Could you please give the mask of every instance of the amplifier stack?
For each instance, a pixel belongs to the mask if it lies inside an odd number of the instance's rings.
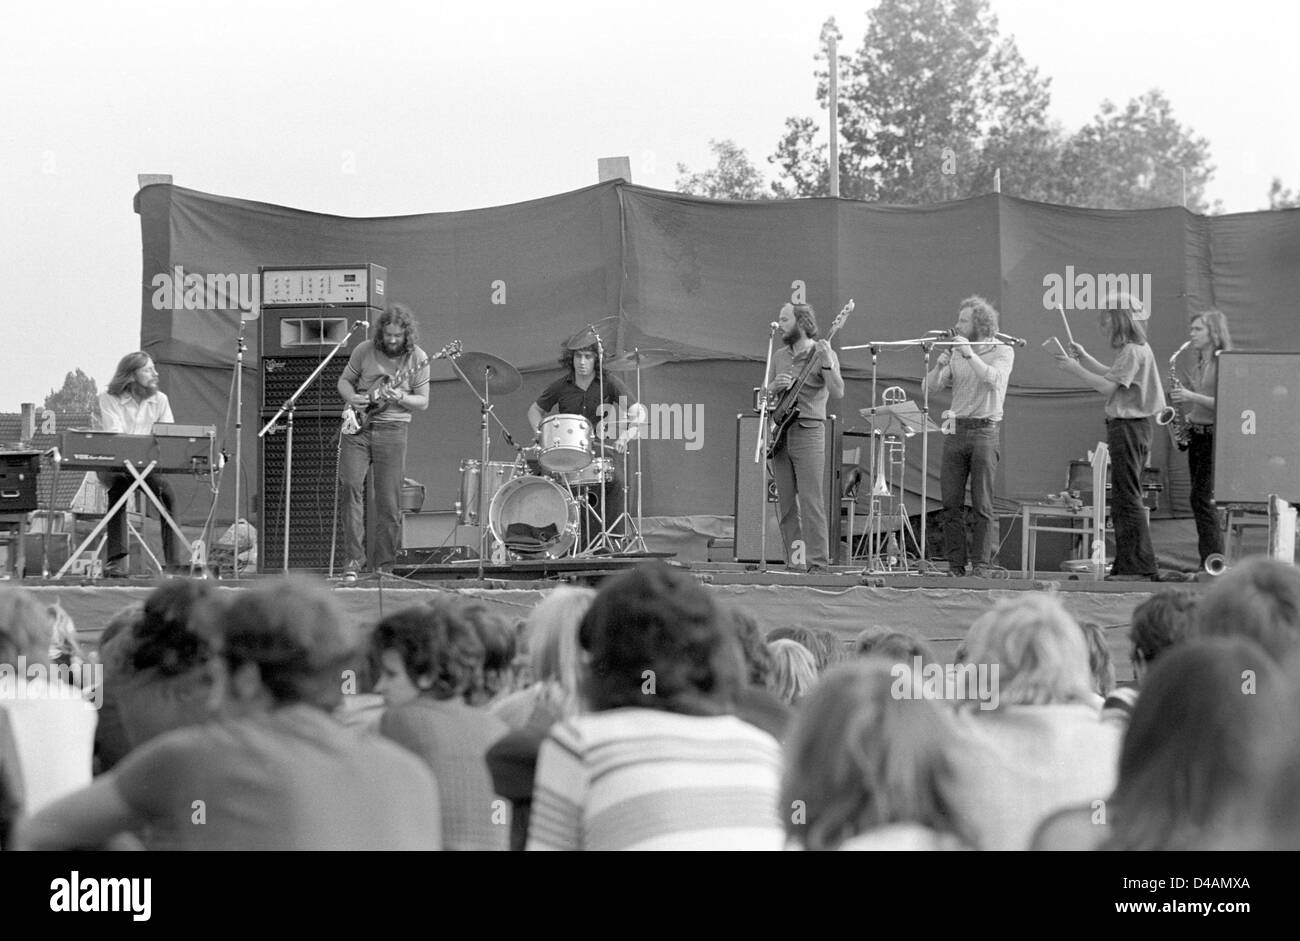
[[[363,331],[349,332],[356,321],[364,320],[372,329],[386,304],[387,272],[382,266],[367,263],[346,265],[260,266],[261,308],[260,408],[263,424],[276,414],[341,340],[348,340],[295,402],[291,466],[286,455],[286,422],[259,439],[261,570],[274,573],[284,569],[286,471],[289,476],[289,570],[327,571],[333,545],[335,568],[343,566],[342,516],[335,522],[337,461],[343,405],[335,388],[352,351],[367,335]]]

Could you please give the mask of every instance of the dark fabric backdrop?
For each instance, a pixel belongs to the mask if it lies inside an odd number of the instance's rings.
[[[759,202],[712,201],[613,182],[529,202],[473,211],[364,219],[335,217],[158,184],[137,193],[143,243],[141,346],[155,357],[180,422],[217,424],[221,443],[234,454],[233,376],[241,314],[231,302],[196,310],[156,308],[154,278],[180,267],[185,274],[255,274],[259,265],[375,263],[387,267],[390,299],[410,303],[421,320],[422,344],[432,352],[453,338],[513,362],[524,374],[523,389],[494,403],[497,413],[520,441],[527,439],[526,406],[555,375],[559,343],[587,323],[605,322],[611,347],[669,349],[675,361],[642,372],[644,401],[693,409],[703,420],[700,449],[680,440],[647,441],[642,450],[645,515],[731,515],[734,500],[736,415],[750,407],[752,387],[760,383],[770,320],[801,285],[824,327],[851,296],[857,307],[836,340],[837,347],[908,338],[951,325],[961,298],[982,293],[1002,312],[1002,331],[1024,337],[1008,392],[997,496],[1015,502],[1063,489],[1070,465],[1104,437],[1101,397],[1066,381],[1039,344],[1065,332],[1054,308],[1045,302],[1044,278],[1052,273],[1150,275],[1150,338],[1161,369],[1185,337],[1188,314],[1213,304],[1226,311],[1239,348],[1290,349],[1300,287],[1300,210],[1205,217],[1181,210],[1100,211],[1046,205],[995,195],[925,207],[897,207],[830,199]],[[427,486],[425,509],[448,509],[459,493],[459,463],[479,455],[479,408],[444,363],[436,365],[430,412],[415,417],[407,473]],[[256,432],[261,426],[259,321],[247,323],[242,416],[244,517],[260,495]],[[865,426],[857,411],[871,404],[873,355],[862,349],[842,353],[849,391],[833,408],[848,427]],[[1167,483],[1160,515],[1188,515],[1186,461],[1158,434],[1153,460]],[[876,350],[876,390],[898,384],[916,398],[924,362],[921,350]],[[1111,357],[1091,309],[1068,314],[1075,337],[1105,362]],[[183,520],[197,523],[207,510],[205,485],[179,480]],[[913,508],[919,507],[921,442],[909,441],[907,486]],[[928,498],[937,506],[941,436],[930,440]],[[233,519],[233,486],[226,482],[216,519]],[[494,432],[491,457],[507,460],[514,454]],[[949,401],[936,395],[929,407],[936,422]],[[334,409],[332,387],[316,400]]]

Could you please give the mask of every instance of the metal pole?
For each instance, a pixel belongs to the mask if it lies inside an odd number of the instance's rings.
[[[837,40],[832,32],[828,37],[829,93],[829,112],[830,116],[829,127],[829,184],[831,197],[839,197],[840,191],[838,152],[838,71]]]

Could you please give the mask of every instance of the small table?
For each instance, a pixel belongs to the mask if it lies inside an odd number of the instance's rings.
[[[1023,504],[1021,516],[1022,534],[1022,577],[1033,578],[1035,570],[1037,532],[1055,532],[1068,533],[1084,537],[1082,558],[1091,558],[1092,543],[1096,538],[1104,538],[1104,527],[1098,525],[1097,507],[1090,505],[1075,508],[1060,504]],[[1085,524],[1081,529],[1076,524],[1081,521]]]

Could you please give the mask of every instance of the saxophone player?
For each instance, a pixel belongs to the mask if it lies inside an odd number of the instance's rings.
[[[1174,374],[1177,379],[1170,396],[1175,406],[1184,411],[1190,436],[1187,451],[1191,483],[1190,500],[1196,526],[1201,566],[1210,555],[1223,553],[1223,537],[1214,500],[1214,430],[1215,426],[1218,352],[1232,347],[1226,316],[1216,308],[1192,315],[1188,328],[1190,348],[1174,362]]]

